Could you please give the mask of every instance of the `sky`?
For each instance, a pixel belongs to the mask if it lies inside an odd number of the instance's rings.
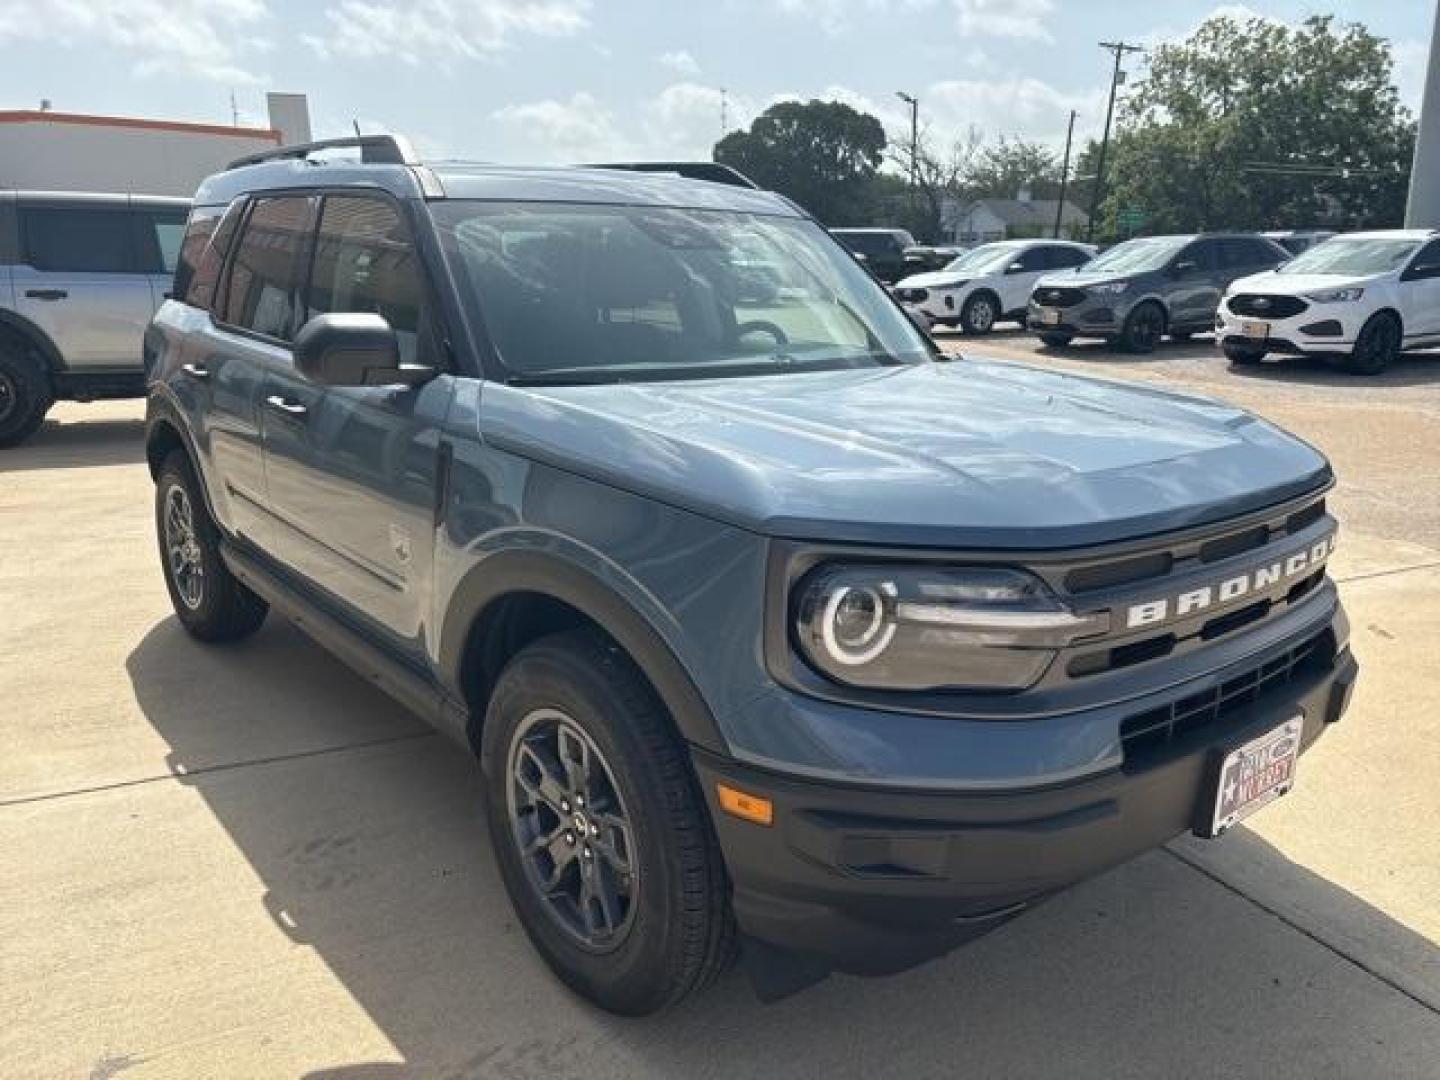
[[[46,98],[57,111],[265,125],[265,90],[307,93],[317,138],[349,133],[355,121],[363,131],[403,131],[425,156],[515,162],[706,158],[722,130],[722,87],[728,129],[745,125],[771,103],[789,98],[841,100],[878,115],[895,134],[908,131],[909,113],[896,91],[918,96],[922,124],[941,147],[974,126],[988,137],[1020,137],[1060,145],[1070,109],[1078,110],[1077,137],[1099,136],[1111,59],[1095,43],[1119,38],[1146,45],[1177,39],[1216,11],[1295,22],[1318,12],[1361,23],[1393,44],[1402,99],[1417,109],[1436,0],[1247,0],[1247,4],[1179,0],[283,0],[0,0],[0,109],[36,108]]]

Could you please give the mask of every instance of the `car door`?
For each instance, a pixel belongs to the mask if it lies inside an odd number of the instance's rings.
[[[153,312],[149,277],[141,268],[135,248],[132,220],[125,199],[53,198],[24,198],[18,207],[20,256],[12,276],[17,311],[46,334],[55,345],[68,370],[91,373],[140,370],[143,333]]]
[[[1224,289],[1224,272],[1220,265],[1219,242],[1212,239],[1198,239],[1187,245],[1172,259],[1168,272],[1171,282],[1168,292],[1170,325],[1177,329],[1210,329]]]
[[[274,552],[287,566],[324,591],[348,615],[417,663],[423,659],[433,556],[440,429],[454,389],[453,379],[443,375],[421,386],[321,387],[304,379],[290,361],[272,365],[263,392],[263,432],[268,502],[276,531]],[[332,312],[366,312],[382,314],[397,333],[403,362],[439,367],[441,353],[432,297],[402,205],[378,195],[330,194],[322,201],[306,300],[305,319]]]
[[[171,293],[180,250],[184,235],[187,217],[187,211],[181,206],[151,205],[137,202],[132,204],[131,217],[138,268],[147,275],[150,292],[152,315]]]
[[[1414,256],[1401,274],[1397,287],[1407,346],[1440,336],[1440,239],[1424,245]]]
[[[1035,284],[1048,268],[1047,251],[1049,245],[1035,245],[1018,251],[1006,265],[996,284],[1004,313],[1010,313],[1025,308]]]

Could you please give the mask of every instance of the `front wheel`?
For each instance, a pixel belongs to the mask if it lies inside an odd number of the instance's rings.
[[[8,447],[24,441],[40,426],[53,400],[48,377],[38,365],[13,347],[0,341],[0,447]]]
[[[528,937],[557,976],[578,993],[603,1008],[622,1015],[646,1015],[672,1005],[711,982],[735,955],[734,928],[722,859],[684,750],[653,690],[625,654],[598,631],[571,631],[547,637],[523,649],[502,672],[486,713],[482,739],[488,827],[505,886]]]
[[[1399,320],[1388,312],[1379,312],[1369,318],[1363,326],[1349,355],[1344,362],[1345,369],[1356,374],[1375,375],[1380,373],[1398,358],[1402,339],[1402,329]]]
[[[977,293],[969,297],[963,306],[960,319],[960,326],[965,333],[975,335],[991,332],[1000,315],[998,301],[992,296],[986,293]]]
[[[269,606],[230,572],[221,555],[219,531],[207,510],[202,489],[187,455],[176,449],[164,460],[157,479],[155,512],[157,536],[165,579],[177,619],[194,638],[209,642],[235,641],[253,634],[265,620]]]
[[[1152,352],[1156,347],[1165,331],[1165,316],[1163,310],[1154,302],[1145,302],[1136,306],[1128,315],[1123,325],[1119,340],[1121,348],[1130,353],[1145,354]]]

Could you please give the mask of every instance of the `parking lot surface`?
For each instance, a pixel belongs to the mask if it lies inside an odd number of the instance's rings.
[[[465,757],[277,617],[249,642],[217,649],[191,642],[171,616],[156,557],[138,402],[60,406],[31,444],[0,453],[0,688],[5,728],[0,788],[0,1076],[15,1077],[589,1077],[1133,1076],[1434,1077],[1440,1074],[1440,782],[1440,663],[1440,357],[1409,358],[1383,377],[1364,381],[1300,361],[1233,374],[1204,340],[1128,359],[1082,344],[1056,355],[1005,331],[979,342],[945,335],[946,348],[1222,396],[1288,426],[1330,453],[1342,478],[1332,500],[1344,527],[1333,570],[1342,583],[1363,673],[1353,709],[1300,765],[1298,790],[1219,843],[1183,839],[1075,889],[967,949],[903,976],[876,981],[838,977],[774,1007],[757,1005],[738,972],[676,1013],[623,1022],[584,1006],[549,975],[514,921],[484,840],[476,771]]]

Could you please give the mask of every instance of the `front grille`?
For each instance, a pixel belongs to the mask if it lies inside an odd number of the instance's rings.
[[[1066,287],[1043,287],[1036,290],[1032,298],[1039,305],[1058,308],[1066,308],[1075,306],[1083,302],[1087,295],[1082,289]]]
[[[896,288],[896,296],[902,301],[914,303],[919,303],[925,301],[929,295],[928,290],[924,288]]]
[[[1174,741],[1196,732],[1215,729],[1266,694],[1278,691],[1306,673],[1322,669],[1333,663],[1334,639],[1327,629],[1254,668],[1204,691],[1127,718],[1121,724],[1121,738],[1127,767],[1143,762]]]
[[[1308,309],[1308,304],[1298,297],[1285,295],[1240,293],[1230,298],[1228,305],[1231,311],[1238,315],[1257,318],[1286,319],[1297,315]]]

